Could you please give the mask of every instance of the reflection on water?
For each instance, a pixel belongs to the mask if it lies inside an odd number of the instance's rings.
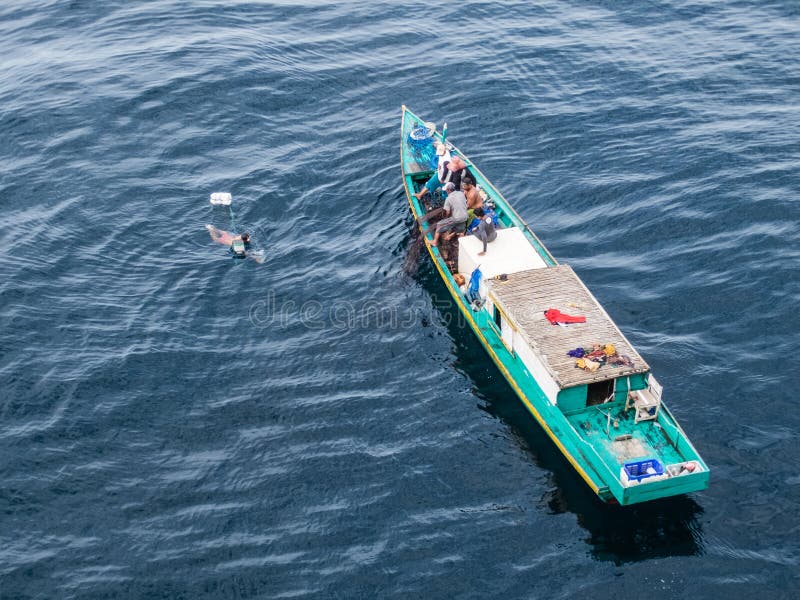
[[[630,507],[585,505],[571,509],[579,516],[579,523],[587,529],[590,535],[587,540],[593,547],[593,555],[600,560],[612,560],[617,563],[642,561],[651,558],[681,555],[696,555],[702,553],[702,536],[699,517],[704,510],[689,496],[679,496],[673,498],[656,501]]]
[[[419,270],[420,260],[420,256],[426,256],[424,237],[420,233],[413,220],[409,216],[408,224],[410,228],[410,236],[407,242],[406,247],[405,256],[402,269],[403,273],[411,277],[415,276]]]
[[[509,427],[537,466],[550,471],[553,484],[537,505],[552,514],[571,513],[576,515],[579,523],[589,534],[586,540],[592,547],[592,554],[596,559],[622,563],[637,562],[660,557],[697,555],[702,553],[702,534],[699,519],[704,510],[691,498],[684,495],[626,507],[603,503],[588,487],[524,407],[458,313],[455,303],[437,302],[454,342],[456,359],[454,366],[468,375],[475,384],[475,393],[482,401],[478,408],[498,418]],[[436,298],[444,298],[448,293],[435,272],[423,264],[420,268],[421,284]]]

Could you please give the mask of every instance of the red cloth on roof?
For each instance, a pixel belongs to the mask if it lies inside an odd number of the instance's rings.
[[[555,325],[558,323],[582,323],[586,322],[585,316],[573,316],[562,313],[559,310],[551,308],[544,312],[546,318],[551,324]]]

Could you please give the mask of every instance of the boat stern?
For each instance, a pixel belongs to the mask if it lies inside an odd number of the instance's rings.
[[[708,487],[710,473],[706,467],[701,470],[676,476],[671,476],[664,479],[656,480],[654,478],[644,479],[640,482],[630,481],[623,483],[615,492],[614,496],[621,505],[636,504],[670,496],[681,495],[704,490]]]

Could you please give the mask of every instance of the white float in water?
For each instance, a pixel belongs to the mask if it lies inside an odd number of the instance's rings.
[[[232,194],[225,192],[217,192],[210,195],[210,203],[213,205],[230,205],[232,201]]]

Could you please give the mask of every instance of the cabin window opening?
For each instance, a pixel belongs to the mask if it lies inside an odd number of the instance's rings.
[[[592,406],[602,404],[611,397],[613,400],[614,386],[614,380],[611,379],[589,384],[587,390],[587,406]]]
[[[502,330],[502,315],[500,311],[497,307],[498,306],[494,306],[494,321],[498,329],[498,330]]]

